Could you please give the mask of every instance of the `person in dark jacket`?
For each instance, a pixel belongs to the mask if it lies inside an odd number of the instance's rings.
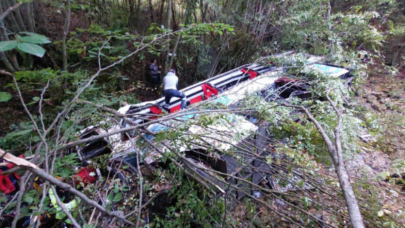
[[[160,73],[161,73],[158,68],[157,64],[157,60],[156,59],[152,59],[150,62],[149,68],[152,81],[155,89],[157,89],[159,87],[160,81]]]
[[[175,73],[175,69],[170,69],[166,76],[164,77],[163,82],[164,87],[165,103],[166,103],[165,108],[169,108],[170,101],[172,97],[176,97],[181,98],[181,109],[182,111],[185,107],[186,103],[186,98],[185,94],[179,91],[178,90],[178,78]]]

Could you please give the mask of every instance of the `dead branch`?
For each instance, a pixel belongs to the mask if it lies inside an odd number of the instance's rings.
[[[54,194],[55,200],[56,198],[57,203],[61,208],[62,210],[76,228],[80,228],[81,227],[73,217],[72,215],[65,206],[60,199],[54,186],[51,186],[51,188]]]
[[[81,100],[77,100],[76,103],[81,103],[91,105],[102,110],[113,114],[117,117],[123,118],[125,121],[131,124],[135,125],[138,123],[136,123],[130,119],[124,114],[122,114],[113,109],[106,107],[102,105],[99,105],[89,101]]]
[[[330,89],[326,95],[329,102],[335,111],[338,117],[338,124],[334,130],[335,136],[336,149],[336,153],[338,160],[337,166],[335,165],[341,186],[343,192],[345,197],[348,209],[352,224],[356,228],[361,228],[365,227],[363,221],[362,217],[357,201],[356,197],[352,188],[346,168],[344,162],[342,150],[342,145],[340,137],[340,132],[342,124],[342,116],[340,112],[337,108],[336,105],[329,96]]]
[[[11,76],[12,78],[13,74],[4,70],[0,70],[0,74],[6,75],[7,76]]]
[[[18,196],[20,191],[16,192],[10,201],[0,210],[0,214],[4,214],[3,213],[8,207]]]
[[[41,211],[43,207],[44,202],[47,194],[48,188],[48,183],[44,183],[42,189],[42,197],[40,202],[38,211]],[[36,219],[33,219],[31,222],[30,226],[30,227],[34,227],[32,226],[31,225],[31,224],[35,224],[35,228],[38,228],[40,225],[41,224],[35,221],[37,220],[39,216],[36,216]]]
[[[23,159],[16,157],[9,153],[4,156],[5,160],[19,166],[22,166],[26,168],[31,172],[37,175],[43,179],[47,181],[56,186],[66,190],[72,193],[83,200],[86,203],[98,209],[108,215],[116,217],[123,220],[126,224],[134,225],[133,223],[118,215],[106,210],[105,208],[101,206],[96,202],[90,199],[84,194],[71,186],[50,175],[36,165]],[[0,150],[0,156],[6,152],[1,149]]]
[[[17,3],[17,4],[13,6],[8,8],[1,16],[0,14],[0,22],[2,22],[6,16],[12,12],[13,11],[19,8],[19,7],[24,3],[21,2]]]
[[[66,42],[67,36],[69,32],[70,27],[71,15],[71,1],[69,0],[67,0],[66,3],[65,18],[63,35],[62,42],[63,42],[62,45],[63,65],[63,71],[67,71],[68,58],[67,51],[67,46]]]
[[[25,194],[26,180],[29,179],[29,175],[30,176],[28,172],[27,172],[21,177],[20,184],[20,189],[17,200],[15,215],[13,216],[15,216],[12,222],[12,228],[16,228],[17,222],[20,216],[20,212],[22,203],[22,198],[24,195]]]
[[[136,153],[136,160],[137,170],[139,181],[139,194],[138,211],[136,223],[136,227],[139,227],[139,223],[141,220],[142,203],[143,195],[143,177],[140,164],[140,158],[139,153],[140,152]],[[127,137],[129,137],[131,143],[133,147],[136,147],[136,142],[134,142],[134,139],[130,137],[128,133],[126,133]],[[145,161],[144,164],[147,164]]]
[[[135,130],[154,123],[158,123],[173,119],[188,114],[186,115],[205,113],[233,113],[242,112],[242,110],[238,109],[220,109],[216,110],[195,111],[189,112],[178,112],[168,115],[156,120],[152,120],[146,123],[140,124],[133,126],[122,128],[103,134],[79,140],[73,142],[67,143],[63,145],[58,148],[60,150],[66,149],[80,144],[92,141],[110,136],[115,134],[124,133],[126,132]]]
[[[18,166],[22,166],[37,169],[39,169],[39,167],[32,163],[26,160],[15,156],[0,149],[0,156],[3,156],[3,159],[8,162],[11,163],[12,163]]]
[[[298,106],[282,104],[287,107],[297,108],[303,110],[308,118],[315,126],[327,145],[329,154],[331,158],[335,168],[336,173],[338,177],[343,194],[344,194],[349,214],[353,227],[358,228],[365,228],[357,200],[351,185],[347,171],[345,167],[342,153],[342,149],[340,137],[340,133],[342,122],[342,118],[341,114],[334,103],[329,96],[330,89],[326,95],[329,102],[335,111],[338,117],[338,124],[335,128],[334,132],[335,138],[335,143],[333,143],[323,128],[319,123],[306,108],[302,106]]]

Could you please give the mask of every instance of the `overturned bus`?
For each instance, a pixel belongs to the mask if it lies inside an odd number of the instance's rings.
[[[268,99],[286,99],[293,96],[305,99],[312,97],[309,86],[299,80],[283,77],[286,70],[282,67],[248,64],[183,89],[187,97],[188,108],[180,112],[180,98],[172,98],[167,110],[163,107],[164,98],[123,107],[118,112],[125,115],[117,125],[110,126],[106,131],[101,125],[88,127],[81,132],[80,138],[84,139],[122,129],[134,127],[134,130],[119,133],[90,142],[77,148],[77,152],[83,161],[90,160],[101,155],[108,154],[109,158],[107,168],[109,175],[118,177],[123,185],[135,189],[139,187],[137,180],[139,176],[150,177],[157,175],[156,169],[168,167],[167,163],[174,163],[196,181],[218,196],[225,194],[231,195],[237,201],[246,196],[260,198],[264,188],[282,192],[298,189],[308,189],[312,188],[298,171],[292,171],[293,175],[288,180],[281,178],[282,174],[289,172],[288,168],[267,162],[270,159],[285,159],[275,153],[265,124],[255,119],[255,113],[238,109],[238,103],[248,95],[255,93]],[[159,183],[154,184],[155,206],[146,207],[141,216],[146,223],[154,219],[154,214],[165,213],[163,208],[174,203],[167,194],[160,194],[170,189],[170,185],[162,180],[163,185],[159,187]],[[309,68],[318,70],[331,77],[350,78],[350,73],[348,69],[317,63],[322,59],[310,55],[308,59]],[[144,193],[142,198],[145,202],[154,196]],[[134,190],[125,194],[139,195],[140,190]],[[223,109],[209,109],[213,106],[223,107]],[[230,205],[237,205],[231,201]],[[234,186],[230,190],[229,185]]]

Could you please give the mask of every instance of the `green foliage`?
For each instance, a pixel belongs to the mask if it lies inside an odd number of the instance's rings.
[[[289,1],[284,5],[289,5],[285,9],[288,13],[274,22],[282,28],[282,32],[278,34],[276,40],[280,48],[302,50],[321,55],[333,54],[339,49],[351,50],[361,44],[372,50],[378,50],[381,45],[384,38],[381,32],[376,29],[378,28],[370,23],[372,20],[379,19],[380,13],[375,11],[375,8],[366,10],[362,9],[362,13],[358,10],[348,11],[339,11],[339,3],[334,3],[334,6],[330,12],[328,6],[331,1]],[[362,0],[357,7],[362,8]],[[354,47],[349,47],[350,43]],[[355,5],[352,9],[356,9]]]
[[[340,79],[330,77],[318,71],[315,71],[306,67],[304,61],[301,61],[299,56],[286,62],[281,58],[277,59],[278,64],[284,65],[289,64],[294,66],[292,72],[305,72],[304,79],[310,84],[314,99],[306,100],[302,100],[295,98],[288,98],[289,103],[293,105],[301,105],[306,107],[311,112],[327,133],[332,140],[334,140],[334,136],[333,132],[338,120],[335,112],[329,103],[326,99],[326,91],[331,90],[329,95],[336,104],[342,115],[343,122],[341,132],[341,140],[343,144],[343,152],[345,159],[349,159],[360,150],[360,146],[358,137],[362,130],[363,123],[360,119],[356,118],[356,111],[343,106],[350,97],[348,90]],[[295,152],[290,154],[295,156],[301,152],[306,152],[315,157],[315,160],[329,163],[330,161],[328,150],[324,141],[314,124],[307,120],[306,114],[295,111],[291,108],[280,105],[276,103],[269,103],[259,96],[248,96],[243,102],[243,107],[250,108],[254,108],[259,118],[265,120],[270,123],[270,133],[277,139],[286,139],[290,148]]]
[[[54,167],[54,171],[53,175],[63,178],[71,178],[73,174],[77,173],[76,172],[75,168],[79,165],[80,162],[78,158],[76,153],[71,153],[73,154],[65,155],[62,157],[57,157],[55,160]]]
[[[35,44],[27,43],[21,43],[17,44],[17,49],[26,53],[38,56],[39,57],[43,57],[43,56],[45,53],[45,49]]]
[[[193,224],[199,224],[205,227],[212,227],[212,223],[221,223],[222,215],[224,213],[225,207],[223,199],[214,199],[210,200],[210,193],[205,189],[200,188],[198,183],[191,181],[185,174],[181,173],[177,176],[177,184],[169,192],[170,197],[176,200],[175,206],[169,208],[165,217],[157,217],[152,227],[187,227]]]
[[[315,126],[312,122],[306,121],[306,116],[303,114],[295,115],[284,115],[283,118],[275,122],[271,116],[278,115],[276,111],[275,113],[271,113],[270,118],[265,118],[272,123],[271,131],[277,139],[282,139],[287,137],[289,145],[297,151],[305,151],[312,155],[319,161],[327,162],[328,164],[329,158],[328,149],[323,139]],[[360,151],[360,146],[358,136],[362,130],[362,122],[351,114],[347,113],[348,114],[342,114],[343,121],[340,138],[343,144],[343,152],[345,159],[350,159],[352,156]],[[337,116],[330,106],[328,102],[320,102],[315,100],[315,101],[304,102],[309,108],[317,120],[328,134],[331,139],[334,140],[334,136],[333,131],[337,124]],[[295,122],[290,119],[299,118],[302,121]]]
[[[0,44],[0,51],[6,51],[14,49],[17,45],[17,41],[15,40],[11,40],[13,41],[1,41]]]
[[[17,38],[21,43],[26,42],[24,43],[39,44],[48,44],[52,42],[46,37],[45,36],[34,33],[28,32],[21,32],[18,34],[22,34],[26,36],[18,36],[17,34]]]
[[[12,97],[13,96],[9,93],[5,92],[0,92],[0,102],[5,102],[9,101]]]
[[[401,174],[405,174],[405,160],[401,159],[397,159],[393,161],[392,166],[392,172],[394,173]]]
[[[15,148],[21,149],[25,148],[25,145],[29,146],[28,145],[33,143],[37,143],[41,140],[40,139],[33,130],[35,128],[34,127],[31,122],[19,122],[18,124],[14,124],[10,125],[10,132],[5,135],[4,137],[0,137],[0,148],[8,150],[9,149],[17,149]]]
[[[15,35],[15,40],[9,41],[0,41],[0,51],[8,51],[13,49],[16,48],[20,51],[37,56],[42,58],[45,53],[45,49],[38,45],[39,44],[46,44],[50,43],[50,40],[46,37],[38,34],[26,32],[22,32],[18,34],[22,34],[26,36]]]
[[[104,172],[108,172],[107,169],[108,161],[110,160],[111,156],[111,154],[107,154],[99,156],[98,156],[92,159],[92,161],[96,163],[100,169],[100,170]]]

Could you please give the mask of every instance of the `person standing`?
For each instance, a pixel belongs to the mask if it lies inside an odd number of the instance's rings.
[[[181,98],[181,110],[185,109],[186,103],[186,98],[185,94],[179,91],[178,90],[178,78],[175,73],[175,69],[170,69],[166,76],[164,77],[163,82],[164,86],[165,104],[166,102],[165,108],[169,109],[168,108],[169,104],[172,97],[176,97]]]
[[[153,84],[153,85],[156,90],[159,86],[160,82],[160,73],[161,73],[158,68],[157,64],[157,60],[156,59],[152,59],[150,62],[149,68],[151,77]]]

